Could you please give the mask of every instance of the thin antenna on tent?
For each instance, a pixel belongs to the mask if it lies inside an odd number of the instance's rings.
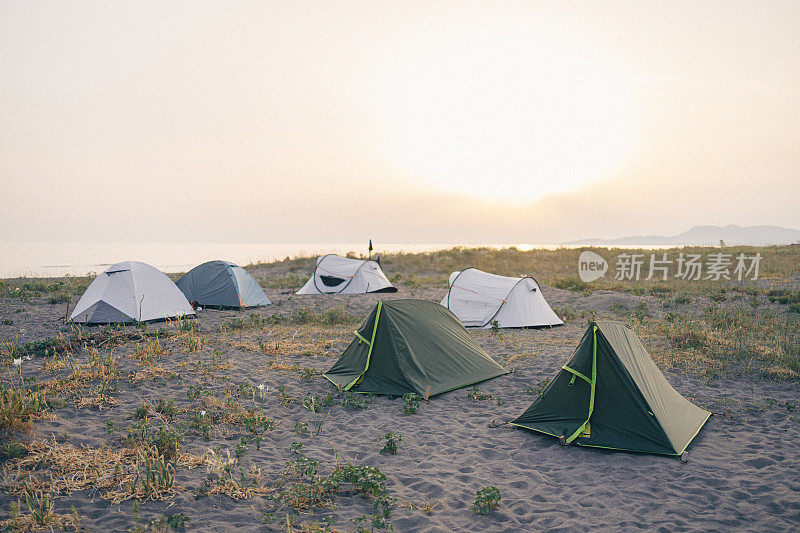
[[[142,303],[145,297],[145,294],[143,294],[141,299],[139,303],[138,322],[142,322],[141,321]]]

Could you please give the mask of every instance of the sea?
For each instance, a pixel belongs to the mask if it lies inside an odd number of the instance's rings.
[[[241,265],[299,257],[312,257],[329,253],[368,255],[368,243],[89,243],[67,242],[0,242],[0,278],[82,276],[98,273],[117,262],[133,260],[150,264],[165,272],[184,272],[205,261],[222,259]],[[554,249],[568,246],[557,244],[506,243],[456,243],[392,244],[376,243],[373,254],[400,252],[418,253],[452,248],[456,246],[502,248],[514,246],[521,250],[542,249]]]

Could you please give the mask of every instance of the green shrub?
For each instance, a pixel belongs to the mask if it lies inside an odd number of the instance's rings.
[[[314,413],[316,413],[332,405],[335,400],[335,396],[332,392],[323,397],[311,395],[303,399],[301,403],[307,409]]]
[[[403,407],[405,415],[410,415],[416,413],[420,402],[422,399],[422,397],[415,393],[408,393],[403,396]]]
[[[380,452],[393,455],[397,454],[398,448],[398,443],[403,440],[402,436],[389,432],[382,437],[377,440],[384,441],[384,445]]]
[[[473,508],[473,512],[484,514],[488,514],[495,508],[496,508],[501,500],[501,494],[499,489],[493,486],[489,486],[478,490],[476,493],[476,498]]]
[[[71,295],[64,293],[57,293],[49,298],[48,301],[51,304],[58,304],[68,302],[71,300]]]
[[[9,434],[13,431],[19,431],[26,432],[30,430],[33,421],[41,417],[48,409],[48,404],[43,394],[22,387],[16,388],[12,385],[7,387],[4,385],[0,390],[0,436]]]
[[[354,410],[367,409],[370,404],[374,402],[374,395],[369,393],[365,394],[359,394],[347,391],[342,391],[342,403],[343,407]]]
[[[572,277],[565,278],[559,278],[554,280],[552,284],[556,288],[568,290],[582,293],[591,292],[591,289],[589,285],[578,278]]]
[[[178,445],[179,439],[177,433],[171,428],[165,426],[161,426],[156,434],[151,439],[150,444],[154,446],[160,456],[166,461],[168,461],[176,459],[178,455]]]
[[[166,401],[163,398],[159,399],[155,409],[156,412],[165,416],[170,419],[174,418],[177,411],[173,398],[169,397]]]
[[[476,385],[471,389],[467,393],[467,397],[476,400],[489,400],[493,397],[489,394],[483,393],[479,386]]]
[[[24,457],[28,454],[28,449],[20,442],[10,441],[12,442],[7,442],[0,445],[0,464],[1,464],[9,460]]]

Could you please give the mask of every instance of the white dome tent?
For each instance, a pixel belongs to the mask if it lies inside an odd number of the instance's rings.
[[[451,274],[449,278],[450,289],[441,304],[449,309],[467,327],[490,328],[495,320],[501,328],[533,327],[562,325],[563,321],[552,310],[543,296],[536,280],[530,277],[509,277],[492,274],[471,267]]]
[[[70,321],[77,323],[94,324],[141,322],[166,319],[181,316],[191,316],[195,314],[187,299],[174,283],[161,271],[144,263],[131,261],[118,263],[108,268],[91,283],[78,302],[70,317]]]
[[[317,259],[314,273],[304,286],[295,293],[299,295],[324,294],[358,294],[382,292],[394,292],[398,290],[389,282],[377,261],[342,257],[332,254],[328,254]]]

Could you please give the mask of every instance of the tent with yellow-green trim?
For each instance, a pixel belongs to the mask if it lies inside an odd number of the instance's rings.
[[[425,398],[470,385],[508,373],[505,369],[493,360],[472,338],[457,318],[447,309],[434,302],[414,299],[399,299],[379,302],[355,333],[355,337],[336,363],[324,376],[340,389],[390,395],[401,395],[414,392]]]
[[[681,455],[706,422],[711,413],[696,406],[675,390],[657,367],[633,330],[618,322],[598,322],[590,325],[572,357],[545,389],[537,400],[511,424],[557,437],[565,444],[574,443],[584,446],[669,455]]]

